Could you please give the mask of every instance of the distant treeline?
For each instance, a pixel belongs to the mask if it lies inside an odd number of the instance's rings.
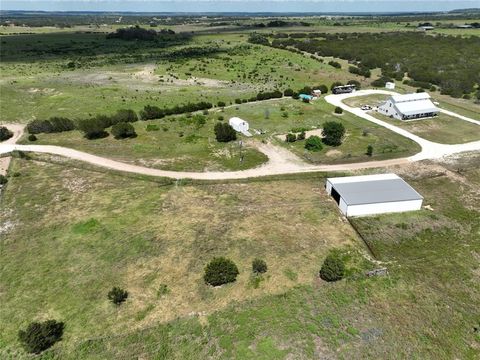
[[[439,86],[442,93],[456,97],[472,93],[480,82],[480,38],[474,36],[470,37],[445,36],[441,35],[432,36],[421,33],[407,32],[409,33],[398,32],[394,33],[360,33],[322,34],[321,39],[313,38],[306,40],[289,37],[280,37],[276,35],[272,42],[266,35],[258,34],[252,35],[249,41],[253,43],[272,46],[278,48],[294,49],[320,56],[333,56],[354,62],[357,66],[350,68],[350,72],[356,73],[367,77],[370,69],[381,68],[383,76],[402,80],[405,74],[414,80]]]
[[[149,41],[158,40],[167,40],[175,35],[175,31],[168,29],[163,29],[159,31],[154,30],[150,29],[146,29],[142,28],[138,26],[127,28],[121,28],[112,33],[107,34],[107,39],[120,39],[128,41],[137,40]]]

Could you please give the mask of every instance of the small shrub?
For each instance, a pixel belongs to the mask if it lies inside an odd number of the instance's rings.
[[[218,257],[212,259],[208,264],[205,269],[204,279],[205,283],[209,284],[213,286],[217,286],[236,281],[236,278],[239,273],[238,269],[234,262],[230,260],[223,257]]]
[[[332,255],[328,255],[324,261],[324,262],[319,273],[321,278],[326,281],[331,282],[340,280],[344,277],[345,273],[345,267],[343,262],[338,256]]]
[[[334,110],[335,113],[337,114],[341,114],[343,113],[343,109],[342,108],[337,106]]]
[[[137,135],[134,128],[130,123],[124,122],[120,122],[120,123],[113,125],[111,131],[112,135],[117,139],[133,138],[137,136]]]
[[[297,139],[298,141],[305,140],[306,136],[306,135],[305,131],[301,131],[297,136]]]
[[[217,103],[218,107],[225,107],[226,106],[225,102],[221,101],[220,101]]]
[[[368,145],[367,148],[366,155],[370,156],[370,158],[373,154],[373,147],[372,145]]]
[[[296,135],[292,133],[288,133],[286,136],[286,140],[284,141],[291,143],[296,141]]]
[[[242,99],[237,98],[236,100],[235,98],[235,104],[241,104],[242,103]]]
[[[19,330],[18,337],[19,341],[27,352],[38,354],[52,346],[57,342],[61,340],[64,329],[64,323],[53,320],[49,320],[42,322],[34,322],[28,325],[28,327],[24,330]]]
[[[110,301],[116,305],[119,305],[125,301],[128,297],[128,292],[125,290],[117,287],[113,287],[108,293],[107,296]]]
[[[33,134],[31,134],[28,136],[28,140],[32,142],[37,141],[37,136]]]
[[[305,143],[305,149],[306,149],[310,151],[317,152],[321,150],[322,150],[323,146],[322,145],[322,141],[320,137],[315,135],[313,135],[308,138]]]
[[[0,141],[4,141],[13,137],[13,132],[8,129],[8,128],[1,126],[0,127]]]
[[[220,115],[216,118],[220,121],[223,121],[224,120],[224,116],[222,115]]]
[[[3,185],[7,184],[8,180],[6,176],[0,174],[0,186]]]
[[[328,122],[324,123],[322,132],[323,138],[323,142],[328,145],[333,146],[337,146],[341,145],[345,131],[345,127],[341,123],[333,121]]]
[[[252,270],[254,273],[259,274],[267,272],[268,267],[265,261],[261,259],[254,259],[252,263]]]

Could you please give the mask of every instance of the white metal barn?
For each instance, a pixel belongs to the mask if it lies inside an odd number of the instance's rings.
[[[236,117],[232,117],[229,121],[230,126],[232,126],[234,130],[244,133],[244,132],[248,132],[249,128],[249,123],[240,118]]]
[[[346,177],[328,178],[325,186],[327,193],[331,195],[337,203],[342,213],[347,217],[379,214],[420,210],[423,202],[423,197],[401,178],[394,174],[381,174],[377,175],[355,176]]]
[[[429,94],[425,92],[421,93],[417,93],[391,96],[387,101],[378,107],[378,113],[401,120],[407,120],[434,116],[438,114],[439,110],[433,103]]]

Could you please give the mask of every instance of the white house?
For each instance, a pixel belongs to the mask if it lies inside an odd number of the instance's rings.
[[[420,210],[423,202],[423,197],[402,179],[395,174],[379,174],[377,175],[355,176],[346,177],[328,178],[325,187],[328,194],[332,196],[337,203],[342,213],[346,216],[359,216],[408,211]]]
[[[438,115],[439,109],[432,103],[430,95],[425,92],[420,93],[416,93],[401,95],[396,95],[392,96],[384,103],[378,107],[378,113],[401,120],[415,119],[419,118],[430,117]]]
[[[229,125],[233,127],[233,129],[239,132],[243,133],[247,133],[249,129],[249,123],[244,120],[240,118],[236,117],[232,117],[229,121]]]
[[[385,88],[393,90],[394,88],[395,90],[395,83],[393,82],[386,82],[385,87]]]

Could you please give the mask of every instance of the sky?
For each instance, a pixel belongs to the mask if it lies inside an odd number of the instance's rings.
[[[480,0],[351,0],[231,0],[227,1],[207,0],[0,0],[0,10],[33,10],[56,11],[123,11],[146,12],[365,12],[369,13],[378,12],[444,11],[465,8],[480,8]]]

